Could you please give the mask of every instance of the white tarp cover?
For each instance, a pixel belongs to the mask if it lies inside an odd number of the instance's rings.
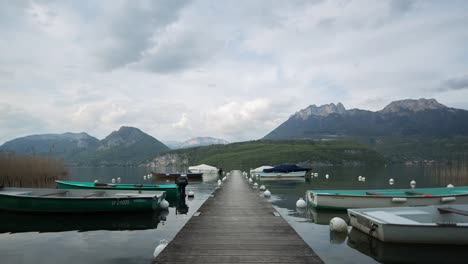
[[[264,169],[269,169],[274,167],[270,166],[262,166],[257,168],[256,168],[252,170],[251,169],[251,173],[254,173],[263,172]]]
[[[188,169],[189,171],[194,172],[207,172],[218,171],[218,168],[204,164],[200,164],[202,165],[192,166],[191,165]]]

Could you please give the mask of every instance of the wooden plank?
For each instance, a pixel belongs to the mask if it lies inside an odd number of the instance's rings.
[[[323,263],[311,248],[307,245],[284,219],[273,214],[276,210],[263,198],[259,196],[257,191],[252,190],[239,173],[238,175],[232,175],[228,181],[223,182],[223,186],[214,193],[199,209],[200,215],[191,218],[161,253],[155,258],[154,263],[236,263]]]

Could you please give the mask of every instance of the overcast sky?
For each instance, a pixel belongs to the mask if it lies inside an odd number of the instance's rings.
[[[348,108],[380,110],[391,101],[408,98],[434,98],[447,106],[468,109],[468,1],[345,0],[329,1],[205,0],[129,1],[20,1],[5,1],[0,3],[0,144],[20,136],[43,133],[86,132],[100,139],[124,125],[137,127],[160,140],[184,140],[197,136],[210,136],[236,141],[259,139],[276,127],[297,111],[310,105],[342,102]]]

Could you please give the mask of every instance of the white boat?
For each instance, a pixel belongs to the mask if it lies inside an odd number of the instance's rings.
[[[374,259],[380,263],[430,263],[437,264],[442,263],[446,264],[451,263],[459,263],[463,260],[468,259],[468,252],[465,245],[442,245],[440,244],[436,246],[429,244],[415,244],[393,243],[386,243],[372,237],[354,228],[348,233],[347,245],[352,248]]]
[[[217,173],[219,169],[215,167],[209,165],[203,164],[199,164],[201,165],[193,166],[188,167],[189,172],[194,173],[206,173],[208,174],[213,173]]]
[[[289,180],[304,180],[306,174],[310,169],[300,167],[294,164],[283,164],[271,168],[263,169],[263,171],[259,172],[256,174],[260,179],[261,180],[276,180],[280,179]]]
[[[404,207],[378,208],[349,209],[348,214],[352,226],[357,229],[374,237],[384,242],[405,243],[430,244],[441,244],[468,245],[468,203],[461,205],[439,206]]]
[[[468,186],[448,188],[444,187],[436,188],[395,189],[363,190],[310,190],[306,191],[306,200],[310,207],[321,209],[339,209],[343,210],[351,208],[396,207],[433,205],[456,204],[468,204]]]

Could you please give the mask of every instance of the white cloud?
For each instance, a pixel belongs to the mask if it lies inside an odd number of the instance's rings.
[[[182,1],[11,1],[2,5],[0,13],[0,105],[9,105],[1,116],[2,127],[9,126],[0,135],[0,143],[20,135],[47,132],[84,131],[101,138],[122,125],[135,126],[161,140],[173,139],[182,140],[197,136],[213,136],[234,141],[261,138],[297,111],[311,104],[342,102],[348,108],[381,109],[392,100],[425,97],[435,98],[450,106],[468,108],[468,89],[464,89],[468,62],[465,45],[468,41],[466,1],[412,1],[399,0],[377,1],[270,1],[266,0],[244,1],[210,1],[204,0]],[[31,125],[20,125],[13,119],[30,121]]]

